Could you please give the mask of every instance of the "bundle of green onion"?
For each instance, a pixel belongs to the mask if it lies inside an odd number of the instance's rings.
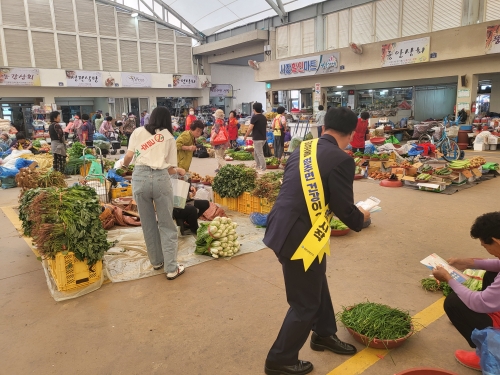
[[[343,311],[337,314],[337,318],[347,327],[360,334],[369,338],[370,342],[375,339],[384,340],[394,340],[402,338],[406,336],[413,331],[412,318],[409,313],[396,308],[392,308],[386,305],[376,303],[367,302],[360,303],[352,307],[343,308]]]

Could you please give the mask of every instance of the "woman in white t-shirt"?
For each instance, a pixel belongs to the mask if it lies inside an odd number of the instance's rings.
[[[135,165],[132,177],[133,196],[137,204],[149,258],[155,270],[165,269],[167,279],[172,280],[184,273],[184,266],[177,263],[177,227],[172,218],[173,208],[173,191],[170,176],[175,174],[184,175],[186,170],[177,167],[177,149],[175,140],[172,134],[171,114],[166,107],[157,107],[151,114],[149,125],[135,129],[131,135],[127,152],[123,160],[123,166],[127,167],[135,157]]]

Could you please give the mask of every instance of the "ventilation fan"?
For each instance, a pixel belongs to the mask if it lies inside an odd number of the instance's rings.
[[[259,63],[256,61],[252,60],[248,60],[248,64],[251,68],[255,70],[259,70]]]
[[[350,42],[349,45],[350,48],[352,52],[353,52],[360,55],[363,53],[362,46],[352,42]]]

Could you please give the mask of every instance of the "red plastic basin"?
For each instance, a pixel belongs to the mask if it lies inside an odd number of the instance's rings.
[[[416,368],[405,370],[394,375],[458,375],[457,373],[441,369],[422,367],[420,368]]]
[[[372,138],[371,137],[370,142],[373,144],[377,145],[384,144],[386,139],[384,138],[386,137],[374,137],[376,138]]]
[[[343,230],[339,230],[333,229],[331,231],[331,236],[342,236],[347,235],[350,231],[349,227],[348,229]]]

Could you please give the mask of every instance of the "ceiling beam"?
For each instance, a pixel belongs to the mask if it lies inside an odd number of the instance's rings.
[[[281,10],[278,5],[273,1],[275,0],[265,0],[273,9],[282,20],[284,19],[285,15]]]
[[[173,15],[182,22],[185,26],[189,28],[193,34],[198,35],[204,38],[205,37],[203,33],[202,33],[198,30],[189,22],[183,17],[168,5],[161,0],[155,2],[159,3],[164,9],[165,9],[170,13]]]
[[[276,0],[278,5],[278,6],[282,12],[286,17],[287,13],[287,11],[286,13],[282,0]]]
[[[204,35],[199,32],[196,34],[191,33],[179,27],[167,22],[160,18],[152,16],[137,9],[126,6],[111,0],[96,0],[96,2],[116,7],[117,8],[125,10],[131,13],[137,13],[141,17],[155,22],[164,26],[180,32],[190,37],[199,41],[204,41],[205,39]]]

